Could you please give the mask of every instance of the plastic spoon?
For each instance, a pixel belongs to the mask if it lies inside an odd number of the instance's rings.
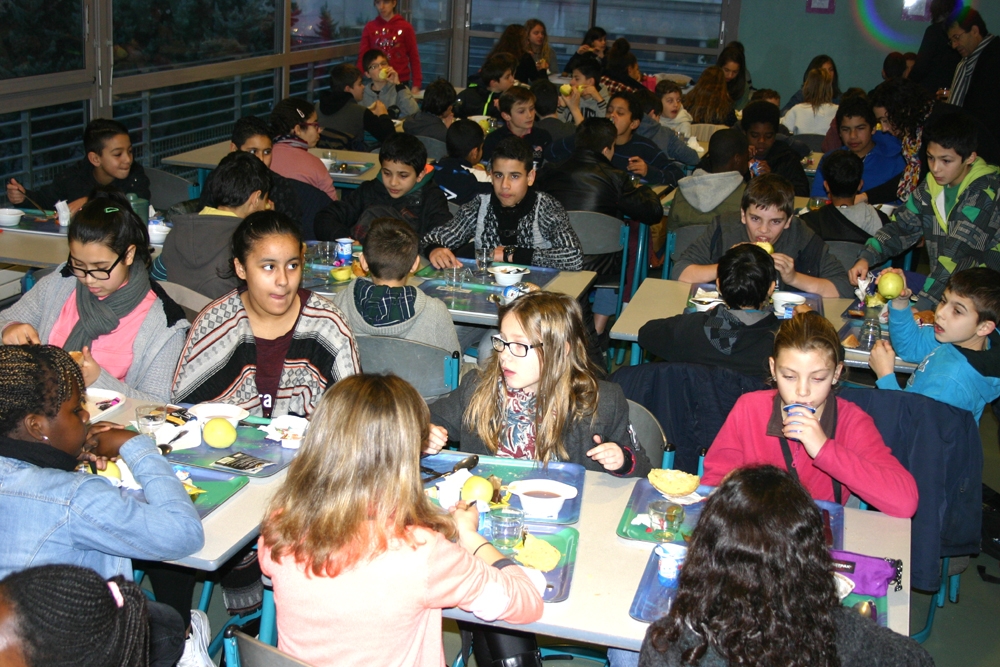
[[[461,460],[455,464],[452,470],[444,472],[440,472],[423,479],[423,484],[440,478],[442,478],[459,471],[463,469],[470,469],[470,470],[478,465],[479,459],[478,455],[472,455]]]

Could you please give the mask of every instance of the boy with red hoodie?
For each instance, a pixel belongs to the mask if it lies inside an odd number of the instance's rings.
[[[385,54],[390,66],[395,70],[402,85],[410,85],[414,94],[420,89],[422,81],[421,67],[414,30],[411,24],[396,12],[397,0],[374,0],[374,5],[379,13],[378,17],[366,24],[363,30],[359,52],[357,67],[363,71],[363,55],[371,49],[379,49]]]

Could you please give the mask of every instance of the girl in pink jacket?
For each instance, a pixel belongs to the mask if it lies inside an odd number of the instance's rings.
[[[429,436],[429,411],[417,391],[396,376],[361,375],[341,380],[323,395],[299,454],[289,468],[285,483],[274,497],[261,530],[259,544],[261,569],[273,579],[280,649],[316,667],[445,667],[441,629],[443,608],[458,606],[486,621],[533,622],[542,616],[542,574],[514,564],[477,533],[478,511],[461,502],[447,514],[432,504],[423,492],[418,458]]]
[[[916,512],[918,496],[915,480],[886,446],[871,417],[854,404],[831,395],[843,369],[843,349],[833,325],[818,313],[808,311],[783,322],[776,336],[770,368],[777,389],[748,393],[737,401],[706,456],[702,484],[717,486],[732,469],[767,463],[786,470],[799,480],[814,499],[845,503],[851,492],[887,515],[909,518]]]

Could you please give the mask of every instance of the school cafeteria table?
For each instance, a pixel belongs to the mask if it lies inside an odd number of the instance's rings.
[[[610,335],[610,339],[631,342],[630,366],[640,363],[642,351],[637,342],[639,329],[649,321],[674,316],[682,313],[686,307],[691,285],[678,281],[647,278],[641,285],[612,328]],[[852,302],[849,298],[823,298],[824,315],[839,332],[845,323],[842,314]],[[848,348],[845,352],[845,364],[851,367],[868,368],[868,355]],[[917,365],[896,359],[895,369],[896,373],[913,373]]]
[[[0,229],[0,263],[5,263],[34,268],[52,268],[66,261],[68,256],[68,248],[66,236],[66,228],[55,228],[60,231],[39,231],[15,227]],[[162,249],[162,245],[153,245],[154,258]]]
[[[230,151],[230,141],[223,141],[218,143],[164,158],[162,162],[167,165],[197,168],[199,172],[199,186],[203,185],[206,177]],[[372,163],[373,166],[363,173],[356,176],[332,172],[331,177],[337,186],[343,188],[355,188],[362,182],[374,179],[379,172],[379,163],[377,154],[353,151],[313,148],[309,151],[318,157],[322,158],[326,152],[332,152],[339,162],[351,162]]]
[[[574,527],[581,533],[569,596],[565,602],[546,604],[543,617],[535,623],[524,626],[499,625],[565,639],[634,650],[639,648],[647,626],[629,617],[628,611],[651,550],[651,544],[624,540],[616,536],[616,529],[636,479],[623,479],[602,473],[587,471],[580,520]],[[253,479],[230,499],[203,520],[206,543],[198,552],[175,563],[198,569],[212,571],[257,537],[261,520],[268,502],[284,480],[285,472],[266,479]],[[845,512],[844,549],[873,555],[903,559],[905,573],[909,571],[910,522],[874,512],[864,512],[847,508]],[[889,627],[902,634],[908,634],[909,614],[909,578],[904,576],[903,590],[889,592]],[[112,418],[125,423],[139,403],[130,399],[127,406]],[[445,617],[481,622],[471,615],[456,609],[445,610]]]

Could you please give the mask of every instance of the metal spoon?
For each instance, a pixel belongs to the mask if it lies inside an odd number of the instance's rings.
[[[455,464],[452,470],[444,472],[440,472],[423,479],[423,484],[449,475],[463,469],[470,469],[470,470],[478,465],[479,459],[478,455],[471,455],[461,460]]]

